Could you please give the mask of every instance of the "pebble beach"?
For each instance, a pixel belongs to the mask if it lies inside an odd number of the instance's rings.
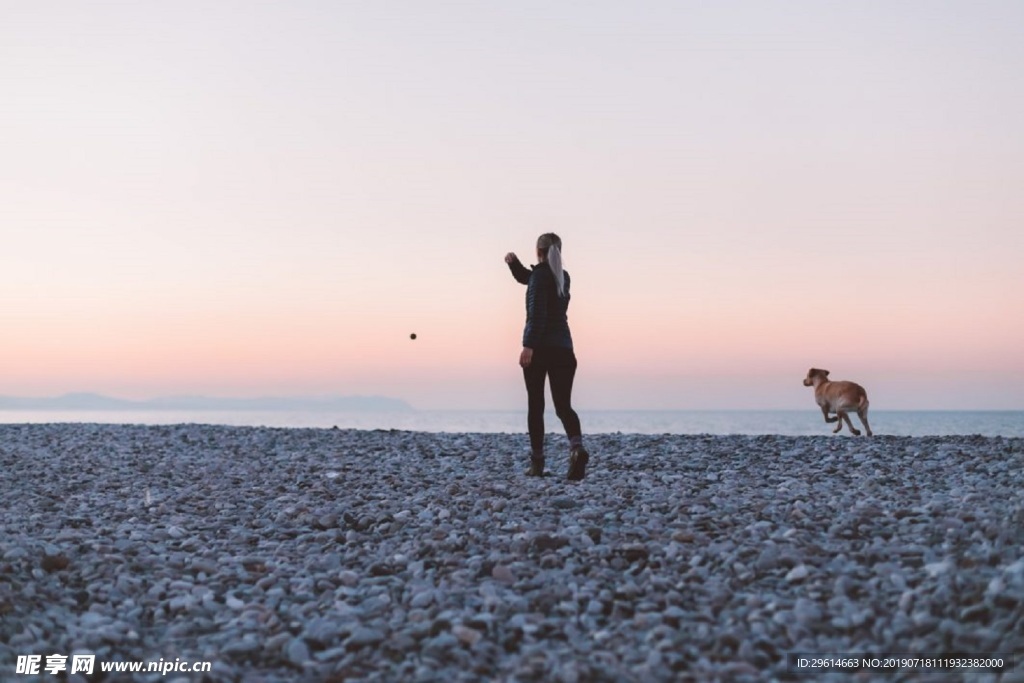
[[[592,457],[585,481],[567,483],[564,437],[549,434],[547,478],[527,478],[527,435],[236,427],[61,424],[0,426],[0,681],[280,682],[289,681],[555,681],[964,681],[1024,683],[1024,439],[997,437],[596,435],[586,441]],[[73,674],[15,674],[19,655],[95,654],[97,661],[208,661],[208,673]],[[796,656],[897,654],[1017,658],[1002,668],[812,670],[796,666]]]

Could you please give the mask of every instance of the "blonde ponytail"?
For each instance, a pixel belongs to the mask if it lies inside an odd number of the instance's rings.
[[[553,244],[548,248],[547,255],[547,261],[555,278],[558,295],[561,299],[565,297],[564,274],[560,250],[558,246]]]
[[[537,248],[542,250],[546,250],[546,260],[555,278],[558,295],[561,298],[566,297],[564,279],[564,273],[561,252],[561,240],[555,233],[545,233],[538,238]]]

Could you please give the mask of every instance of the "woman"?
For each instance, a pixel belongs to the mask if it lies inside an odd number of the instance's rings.
[[[528,395],[528,426],[531,445],[531,464],[527,474],[531,476],[544,476],[544,437],[545,379],[550,378],[551,392],[557,415],[564,426],[570,445],[568,480],[583,480],[589,455],[583,447],[580,420],[571,405],[571,392],[577,364],[566,313],[570,297],[570,276],[562,269],[561,240],[554,232],[539,236],[537,243],[537,265],[528,270],[514,253],[507,254],[505,260],[516,280],[527,285],[526,304],[527,317],[523,337],[523,348],[518,362],[522,366]]]

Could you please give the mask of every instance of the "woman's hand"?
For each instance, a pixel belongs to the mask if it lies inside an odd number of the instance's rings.
[[[504,259],[506,264],[511,264],[519,260],[515,253],[510,252],[505,255]]]
[[[524,347],[522,350],[519,360],[519,364],[524,368],[528,368],[532,362],[533,350],[532,348]]]

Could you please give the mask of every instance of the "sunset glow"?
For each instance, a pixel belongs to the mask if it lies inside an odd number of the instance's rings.
[[[0,30],[0,148],[2,248],[0,252],[0,395],[43,396],[85,390],[133,398],[199,393],[218,396],[377,394],[405,399],[418,408],[514,408],[526,405],[519,367],[524,292],[501,260],[509,250],[532,264],[536,235],[551,230],[561,235],[573,287],[569,318],[580,364],[574,398],[581,408],[803,408],[812,402],[800,380],[812,365],[868,386],[874,409],[1024,409],[1024,58],[1024,5],[1016,2],[875,4],[650,2],[644,3],[99,3],[8,3]]]

